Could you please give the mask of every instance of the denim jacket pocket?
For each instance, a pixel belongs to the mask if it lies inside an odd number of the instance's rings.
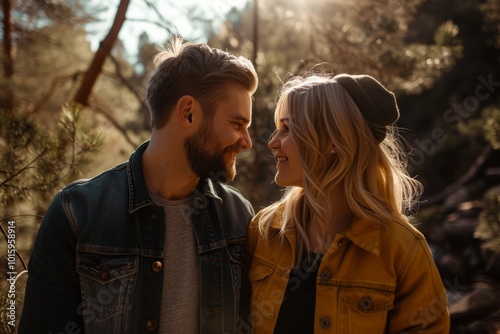
[[[339,292],[341,304],[340,309],[339,328],[341,333],[385,333],[387,324],[388,312],[393,309],[394,301],[394,292],[362,287],[342,287]]]
[[[84,252],[77,252],[77,271],[80,275],[80,279],[82,292],[82,305],[86,326],[89,327],[89,323],[99,322],[115,316],[113,322],[118,321],[116,315],[122,313],[131,303],[132,293],[138,270],[138,255],[124,255],[104,254]]]

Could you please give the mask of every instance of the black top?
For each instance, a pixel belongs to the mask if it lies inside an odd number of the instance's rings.
[[[314,333],[314,321],[316,293],[316,280],[319,266],[321,259],[317,254],[311,253],[305,253],[299,267],[292,270],[290,274],[288,283],[280,310],[274,332],[278,334],[283,333],[302,333],[300,334]]]

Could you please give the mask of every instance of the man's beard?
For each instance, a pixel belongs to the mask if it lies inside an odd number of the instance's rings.
[[[202,128],[193,136],[186,138],[184,145],[186,157],[189,164],[194,173],[200,177],[209,177],[217,181],[225,183],[232,181],[236,175],[236,171],[234,165],[229,166],[223,157],[227,154],[236,154],[239,150],[239,144],[229,146],[224,149],[221,149],[222,146],[216,135],[212,130],[210,124],[202,125]]]

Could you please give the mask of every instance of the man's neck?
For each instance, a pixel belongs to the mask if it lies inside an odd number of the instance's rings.
[[[162,198],[169,200],[177,200],[189,197],[193,194],[200,178],[194,174],[188,164],[182,147],[177,147],[169,143],[174,143],[179,142],[174,140],[154,140],[153,138],[146,149],[142,158],[143,171],[146,184],[150,191]]]

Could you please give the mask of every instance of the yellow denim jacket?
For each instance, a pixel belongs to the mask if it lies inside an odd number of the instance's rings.
[[[446,292],[426,242],[422,234],[411,225],[394,222],[389,222],[386,227],[370,224],[360,219],[355,219],[350,227],[342,233],[337,235],[323,258],[318,269],[314,333],[364,334],[389,333],[450,333],[450,324]],[[269,237],[265,240],[258,230],[259,213],[249,225],[247,248],[249,275],[251,285],[250,320],[253,325],[253,333],[273,333],[283,297],[293,265],[296,249],[296,235],[293,229],[287,230],[283,239],[279,237],[279,219],[272,222]]]

